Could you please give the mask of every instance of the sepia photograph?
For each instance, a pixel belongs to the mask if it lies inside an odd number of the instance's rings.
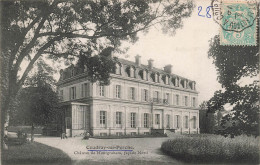
[[[141,165],[228,164],[260,164],[259,89],[259,21],[260,2],[256,0],[0,0],[0,98],[1,144],[0,165],[97,165],[101,164],[116,165]]]

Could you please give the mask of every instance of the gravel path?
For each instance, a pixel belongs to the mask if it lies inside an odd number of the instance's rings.
[[[57,137],[36,137],[35,141],[60,149],[70,156],[74,160],[75,164],[84,164],[88,161],[92,161],[102,163],[117,162],[119,164],[129,164],[123,162],[139,162],[142,164],[184,164],[184,163],[176,160],[162,153],[160,149],[162,142],[167,140],[170,138],[140,138],[118,139],[94,139],[92,138],[88,140],[81,140],[80,137],[64,139],[61,139]],[[133,150],[131,151],[111,151],[111,147],[115,149],[112,150]],[[88,151],[91,150],[98,150],[106,149],[108,151]],[[143,163],[145,162],[151,162],[149,163]],[[111,163],[109,164],[115,164]],[[136,164],[140,163],[135,163]]]

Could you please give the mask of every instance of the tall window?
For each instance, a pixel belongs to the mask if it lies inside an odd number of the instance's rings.
[[[134,73],[135,75],[134,71],[134,68],[132,67],[130,67],[130,77],[135,77]]]
[[[121,86],[120,85],[116,85],[116,98],[121,98]]]
[[[169,78],[167,74],[165,77],[165,84],[169,84]]]
[[[81,97],[87,97],[88,95],[88,86],[87,85],[89,84],[85,83],[81,85]]]
[[[136,113],[131,113],[131,128],[135,128],[136,126]]]
[[[166,128],[170,128],[170,115],[168,113],[166,116]]]
[[[192,106],[195,107],[196,106],[195,101],[195,97],[193,97],[192,100]]]
[[[189,123],[188,118],[188,116],[184,116],[184,128],[189,128],[188,123]]]
[[[70,99],[73,100],[71,99],[76,99],[76,87],[71,87],[70,90]]]
[[[179,95],[176,95],[176,105],[179,105]]]
[[[147,80],[147,70],[143,70],[143,80]]]
[[[122,123],[122,112],[116,112],[116,123],[117,127],[120,127]]]
[[[197,123],[196,119],[196,116],[193,116],[193,127],[195,130],[197,126],[196,121]]]
[[[180,116],[179,115],[175,115],[175,119],[174,122],[175,120],[174,124],[175,128],[180,128]]]
[[[156,73],[154,75],[154,80],[155,82],[159,82],[159,75],[160,74]]]
[[[155,124],[160,124],[160,114],[155,114]]]
[[[159,92],[157,91],[154,92],[155,94],[154,98],[159,99]]]
[[[63,90],[60,90],[59,95],[61,101],[63,101]]]
[[[114,73],[118,74],[121,74],[121,68],[120,64],[117,63],[116,66],[116,72]]]
[[[144,127],[147,128],[149,127],[149,114],[148,113],[144,113]]]
[[[129,95],[131,100],[135,100],[135,88],[134,87],[130,87],[130,89],[129,94],[131,95]]]
[[[184,102],[185,100],[185,106],[188,106],[188,96],[183,97],[185,98]]]
[[[100,125],[101,127],[105,127],[106,125],[106,112],[104,111],[100,111]]]
[[[143,99],[144,101],[148,101],[148,90],[146,89],[144,89],[143,94]]]
[[[102,85],[100,85],[99,88],[99,96],[105,96],[105,87]]]
[[[167,104],[169,104],[169,93],[166,93],[165,96],[165,101],[163,101]]]

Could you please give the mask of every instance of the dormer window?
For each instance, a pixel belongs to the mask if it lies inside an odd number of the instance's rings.
[[[143,70],[143,80],[148,80],[148,71],[147,70]]]
[[[154,76],[154,80],[155,82],[159,82],[159,73],[155,73]]]
[[[127,67],[126,71],[128,75],[128,77],[135,77],[135,68],[132,66],[128,66],[130,67]]]
[[[168,75],[164,75],[163,77],[164,81],[164,83],[168,85],[169,83],[169,76]]]
[[[121,64],[120,63],[116,63],[116,69],[115,67],[116,71],[115,69],[115,74],[119,74],[117,75],[121,74]]]
[[[71,77],[75,76],[75,69],[73,67],[71,70]]]

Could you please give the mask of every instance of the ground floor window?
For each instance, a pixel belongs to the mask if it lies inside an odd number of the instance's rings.
[[[144,135],[149,135],[149,132],[144,132]]]
[[[188,116],[184,116],[184,128],[189,128],[188,124],[189,120],[188,122]]]
[[[147,128],[149,127],[149,123],[148,125],[149,121],[149,114],[148,113],[144,113],[144,127]]]
[[[180,128],[180,116],[179,115],[175,115],[174,124],[175,128]]]
[[[196,121],[196,116],[193,116],[193,128],[196,129],[197,125],[196,126],[197,119]]]
[[[170,128],[170,115],[167,114],[166,117],[166,128]]]
[[[106,125],[106,112],[104,111],[100,111],[100,125],[101,127],[105,127]]]
[[[116,125],[117,127],[121,127],[122,121],[122,112],[116,112]]]
[[[131,128],[135,128],[136,126],[136,113],[131,113]]]

